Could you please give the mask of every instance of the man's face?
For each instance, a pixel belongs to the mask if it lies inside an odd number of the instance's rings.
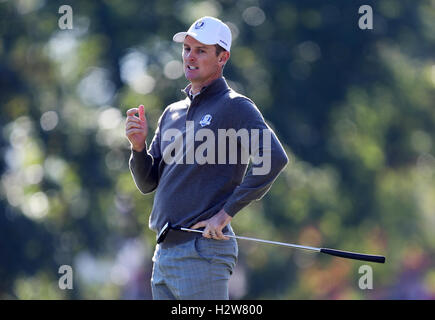
[[[216,47],[213,45],[207,45],[203,44],[192,37],[186,36],[183,46],[183,54],[182,52],[184,72],[187,79],[193,84],[201,84],[206,83],[220,76],[221,72],[222,61],[218,61],[222,58],[222,53],[218,56],[216,56]]]

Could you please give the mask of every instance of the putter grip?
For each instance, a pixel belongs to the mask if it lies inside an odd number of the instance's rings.
[[[367,261],[379,263],[384,263],[385,261],[385,256],[371,255],[357,253],[338,250],[326,248],[321,248],[320,252],[339,257],[351,259]]]

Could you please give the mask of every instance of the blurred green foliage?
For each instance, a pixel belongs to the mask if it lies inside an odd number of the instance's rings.
[[[86,1],[2,0],[0,4],[0,180],[0,299],[151,299],[150,282],[155,236],[148,228],[148,217],[152,207],[153,195],[142,195],[136,188],[128,170],[129,145],[124,135],[125,110],[145,104],[152,136],[157,120],[165,106],[183,97],[180,91],[187,83],[181,70],[181,46],[171,41],[173,33],[186,29],[199,16],[213,15],[230,24],[234,38],[230,61],[224,73],[231,86],[254,100],[285,146],[291,162],[262,200],[252,204],[237,215],[232,224],[237,234],[281,241],[386,255],[386,265],[373,265],[374,290],[361,290],[358,286],[360,262],[326,257],[293,250],[239,241],[239,261],[230,285],[230,297],[236,299],[435,299],[434,251],[435,247],[435,159],[434,155],[435,117],[435,1],[360,1],[250,0],[168,1]],[[364,4],[372,5],[374,15],[374,30],[358,29],[358,8]],[[74,267],[74,290],[60,290],[58,268],[65,264]],[[61,30],[58,25],[60,5],[69,4],[73,10],[73,30]]]

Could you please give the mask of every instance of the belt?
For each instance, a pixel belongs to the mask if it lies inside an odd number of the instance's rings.
[[[161,249],[165,249],[170,248],[197,238],[202,237],[202,233],[195,232],[191,232],[176,230],[170,230],[166,237],[164,241],[159,244]],[[226,225],[222,231],[224,233],[228,231],[228,227]],[[202,231],[205,228],[200,228],[202,229],[197,229]]]

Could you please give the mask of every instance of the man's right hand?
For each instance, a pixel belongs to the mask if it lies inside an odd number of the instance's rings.
[[[133,150],[139,152],[143,151],[148,133],[148,127],[147,122],[145,117],[145,113],[144,106],[140,104],[139,108],[134,108],[130,109],[126,112],[127,116],[126,121],[126,136],[130,143]],[[136,116],[137,112],[139,115],[139,117]]]

